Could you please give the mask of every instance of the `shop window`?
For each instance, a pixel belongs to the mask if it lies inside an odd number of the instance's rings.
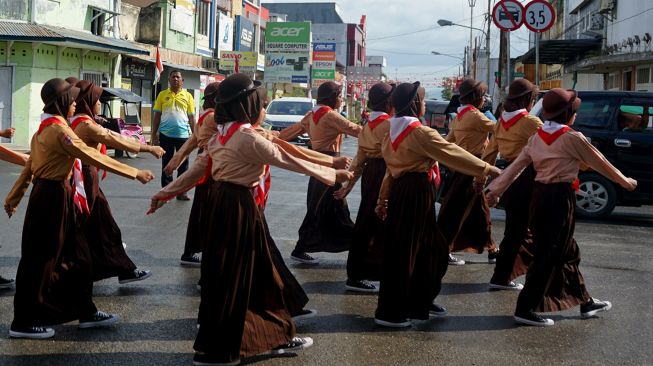
[[[97,9],[92,9],[92,10],[91,33],[98,36],[102,36],[103,35],[103,31],[104,25],[106,19],[105,12],[103,12]]]
[[[637,69],[637,84],[648,84],[650,81],[650,68],[641,68]]]
[[[210,2],[199,1],[197,2],[198,26],[197,33],[201,35],[208,36],[209,34],[209,26],[210,6]]]

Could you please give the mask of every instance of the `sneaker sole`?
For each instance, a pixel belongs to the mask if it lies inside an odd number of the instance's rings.
[[[46,339],[51,338],[55,335],[55,331],[51,330],[45,333],[25,333],[9,330],[9,337],[12,338],[34,339]]]
[[[311,310],[311,313],[299,315],[292,317],[292,320],[296,322],[302,320],[312,318],[316,316],[317,315],[317,311],[313,309],[309,309],[310,312]]]
[[[290,348],[276,350],[272,350],[268,353],[270,354],[275,355],[283,354],[289,352],[294,352],[302,350],[311,347],[314,343],[312,338],[310,337],[305,337],[303,338],[307,341],[306,342],[299,346],[294,347]]]
[[[369,289],[356,287],[354,286],[346,285],[346,290],[354,292],[367,293],[377,293],[379,292],[379,288]]]
[[[209,362],[193,361],[193,365],[198,366],[233,366],[241,364],[239,359],[238,361],[228,362],[227,363],[221,362],[220,363],[216,362]]]
[[[511,286],[501,285],[497,284],[489,283],[489,288],[495,290],[506,290],[519,291],[523,289],[523,285],[522,284],[518,284],[515,286]]]
[[[184,260],[180,261],[180,265],[186,267],[197,267],[197,268],[201,267],[201,262],[191,262],[183,261]]]
[[[386,321],[379,319],[375,318],[374,320],[375,324],[386,327],[397,328],[404,328],[409,327],[413,324],[409,321],[398,323]]]
[[[153,272],[148,272],[148,273],[140,277],[123,280],[119,280],[119,284],[125,284],[133,282],[141,281],[151,277],[152,273]]]
[[[466,264],[467,263],[463,260],[459,260],[461,261],[453,262],[448,262],[449,265],[457,266],[461,266]]]
[[[519,323],[534,326],[544,327],[548,326],[552,326],[556,323],[551,319],[545,318],[546,322],[537,322],[516,316],[513,316],[514,320]]]
[[[599,309],[598,309],[585,313],[581,313],[581,317],[584,318],[589,318],[594,317],[597,313],[610,310],[612,307],[612,306],[611,302],[607,301],[604,302],[608,305],[604,307]]]
[[[291,255],[291,259],[304,264],[310,264],[315,265],[319,264],[319,260],[315,259],[311,260],[308,260],[292,256]]]
[[[448,311],[447,311],[441,313],[437,313],[429,311],[429,317],[432,318],[444,317],[448,315]]]
[[[115,324],[119,321],[119,316],[114,314],[112,318],[97,322],[87,322],[79,323],[78,328],[81,329],[87,329],[94,328],[103,327]]]

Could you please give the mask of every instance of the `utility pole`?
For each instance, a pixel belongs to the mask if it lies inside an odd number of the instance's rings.
[[[500,102],[503,102],[505,97],[505,88],[507,85],[507,69],[506,62],[507,50],[507,46],[508,32],[504,31],[500,31],[500,42],[499,61],[499,65],[498,69],[500,78],[499,88]]]
[[[475,6],[476,2],[476,0],[468,0],[468,1],[470,8],[470,33],[469,48],[469,52],[468,57],[469,55],[468,76],[472,78],[471,69],[471,61],[473,53],[473,21],[473,10]]]
[[[486,45],[486,51],[485,49],[486,57],[486,76],[487,80],[488,90],[490,90],[490,86],[492,85],[490,77],[491,77],[491,73],[490,69],[491,65],[490,54],[490,41],[491,19],[491,2],[492,1],[488,0],[487,22]]]

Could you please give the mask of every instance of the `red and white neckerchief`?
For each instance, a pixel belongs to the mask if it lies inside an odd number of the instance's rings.
[[[63,126],[67,126],[67,124],[63,118],[63,117],[53,115],[45,113],[41,115],[41,122],[37,131],[37,135],[38,135],[42,132],[44,128],[51,125],[56,124]]]
[[[73,200],[74,204],[79,211],[83,214],[89,214],[90,212],[87,201],[84,184],[84,180],[82,172],[82,164],[80,159],[75,159],[73,167],[73,181],[74,187]]]
[[[441,182],[441,174],[439,168],[439,163],[436,161],[434,165],[429,169],[428,174],[428,180],[434,185],[436,189],[438,188]]]
[[[391,118],[390,117],[387,113],[383,112],[372,111],[370,115],[370,119],[368,123],[366,124],[371,128],[369,129],[373,130],[384,121],[385,121]]]
[[[322,105],[316,105],[312,110],[312,118],[313,122],[317,125],[320,119],[326,114],[331,111],[332,111],[332,108]]]
[[[199,118],[197,124],[201,127],[203,123],[203,122],[208,115],[214,113],[214,109],[213,108],[209,108],[205,110]]]
[[[390,139],[393,150],[396,151],[399,145],[408,134],[413,130],[421,125],[420,119],[413,117],[403,116],[401,117],[394,117],[390,119]]]
[[[509,112],[503,111],[499,120],[499,121],[505,130],[507,131],[522,118],[528,115],[528,111],[525,109],[520,109],[515,111]]]
[[[537,130],[538,136],[548,145],[553,144],[559,137],[568,132],[572,130],[569,126],[564,125],[551,121],[545,121],[543,126]],[[571,184],[573,189],[578,192],[580,189],[580,182],[578,177]]]
[[[70,119],[71,129],[74,131],[81,122],[92,124],[97,124],[90,116],[79,114],[74,116]],[[106,155],[107,151],[107,146],[104,144],[100,144],[100,150],[101,154]],[[104,169],[101,175],[103,181],[107,175],[107,171]]]
[[[254,197],[255,201],[257,205],[262,210],[264,210],[268,197],[269,191],[271,183],[270,165],[264,165],[264,173],[260,178],[258,184],[252,188],[252,193]]]
[[[244,122],[229,122],[222,125],[217,125],[217,130],[216,139],[221,143],[219,144],[225,145],[237,130],[241,127],[247,128],[251,128],[251,124]]]
[[[476,109],[477,108],[471,105],[462,105],[464,106],[461,106],[457,109],[457,113],[456,118],[459,120],[461,120],[466,113],[472,110]]]

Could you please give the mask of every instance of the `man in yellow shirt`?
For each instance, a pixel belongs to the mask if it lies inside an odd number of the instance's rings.
[[[183,89],[184,80],[181,71],[175,70],[170,72],[169,77],[169,88],[160,92],[156,100],[153,108],[154,114],[152,125],[152,144],[161,146],[166,151],[162,158],[162,166],[161,183],[162,187],[167,185],[172,181],[173,177],[166,174],[163,169],[168,163],[174,155],[175,151],[180,149],[193,132],[195,121],[195,104],[193,96],[185,89]],[[178,176],[184,173],[188,167],[188,159],[178,169]],[[184,193],[176,197],[180,200],[189,200],[188,195]]]

